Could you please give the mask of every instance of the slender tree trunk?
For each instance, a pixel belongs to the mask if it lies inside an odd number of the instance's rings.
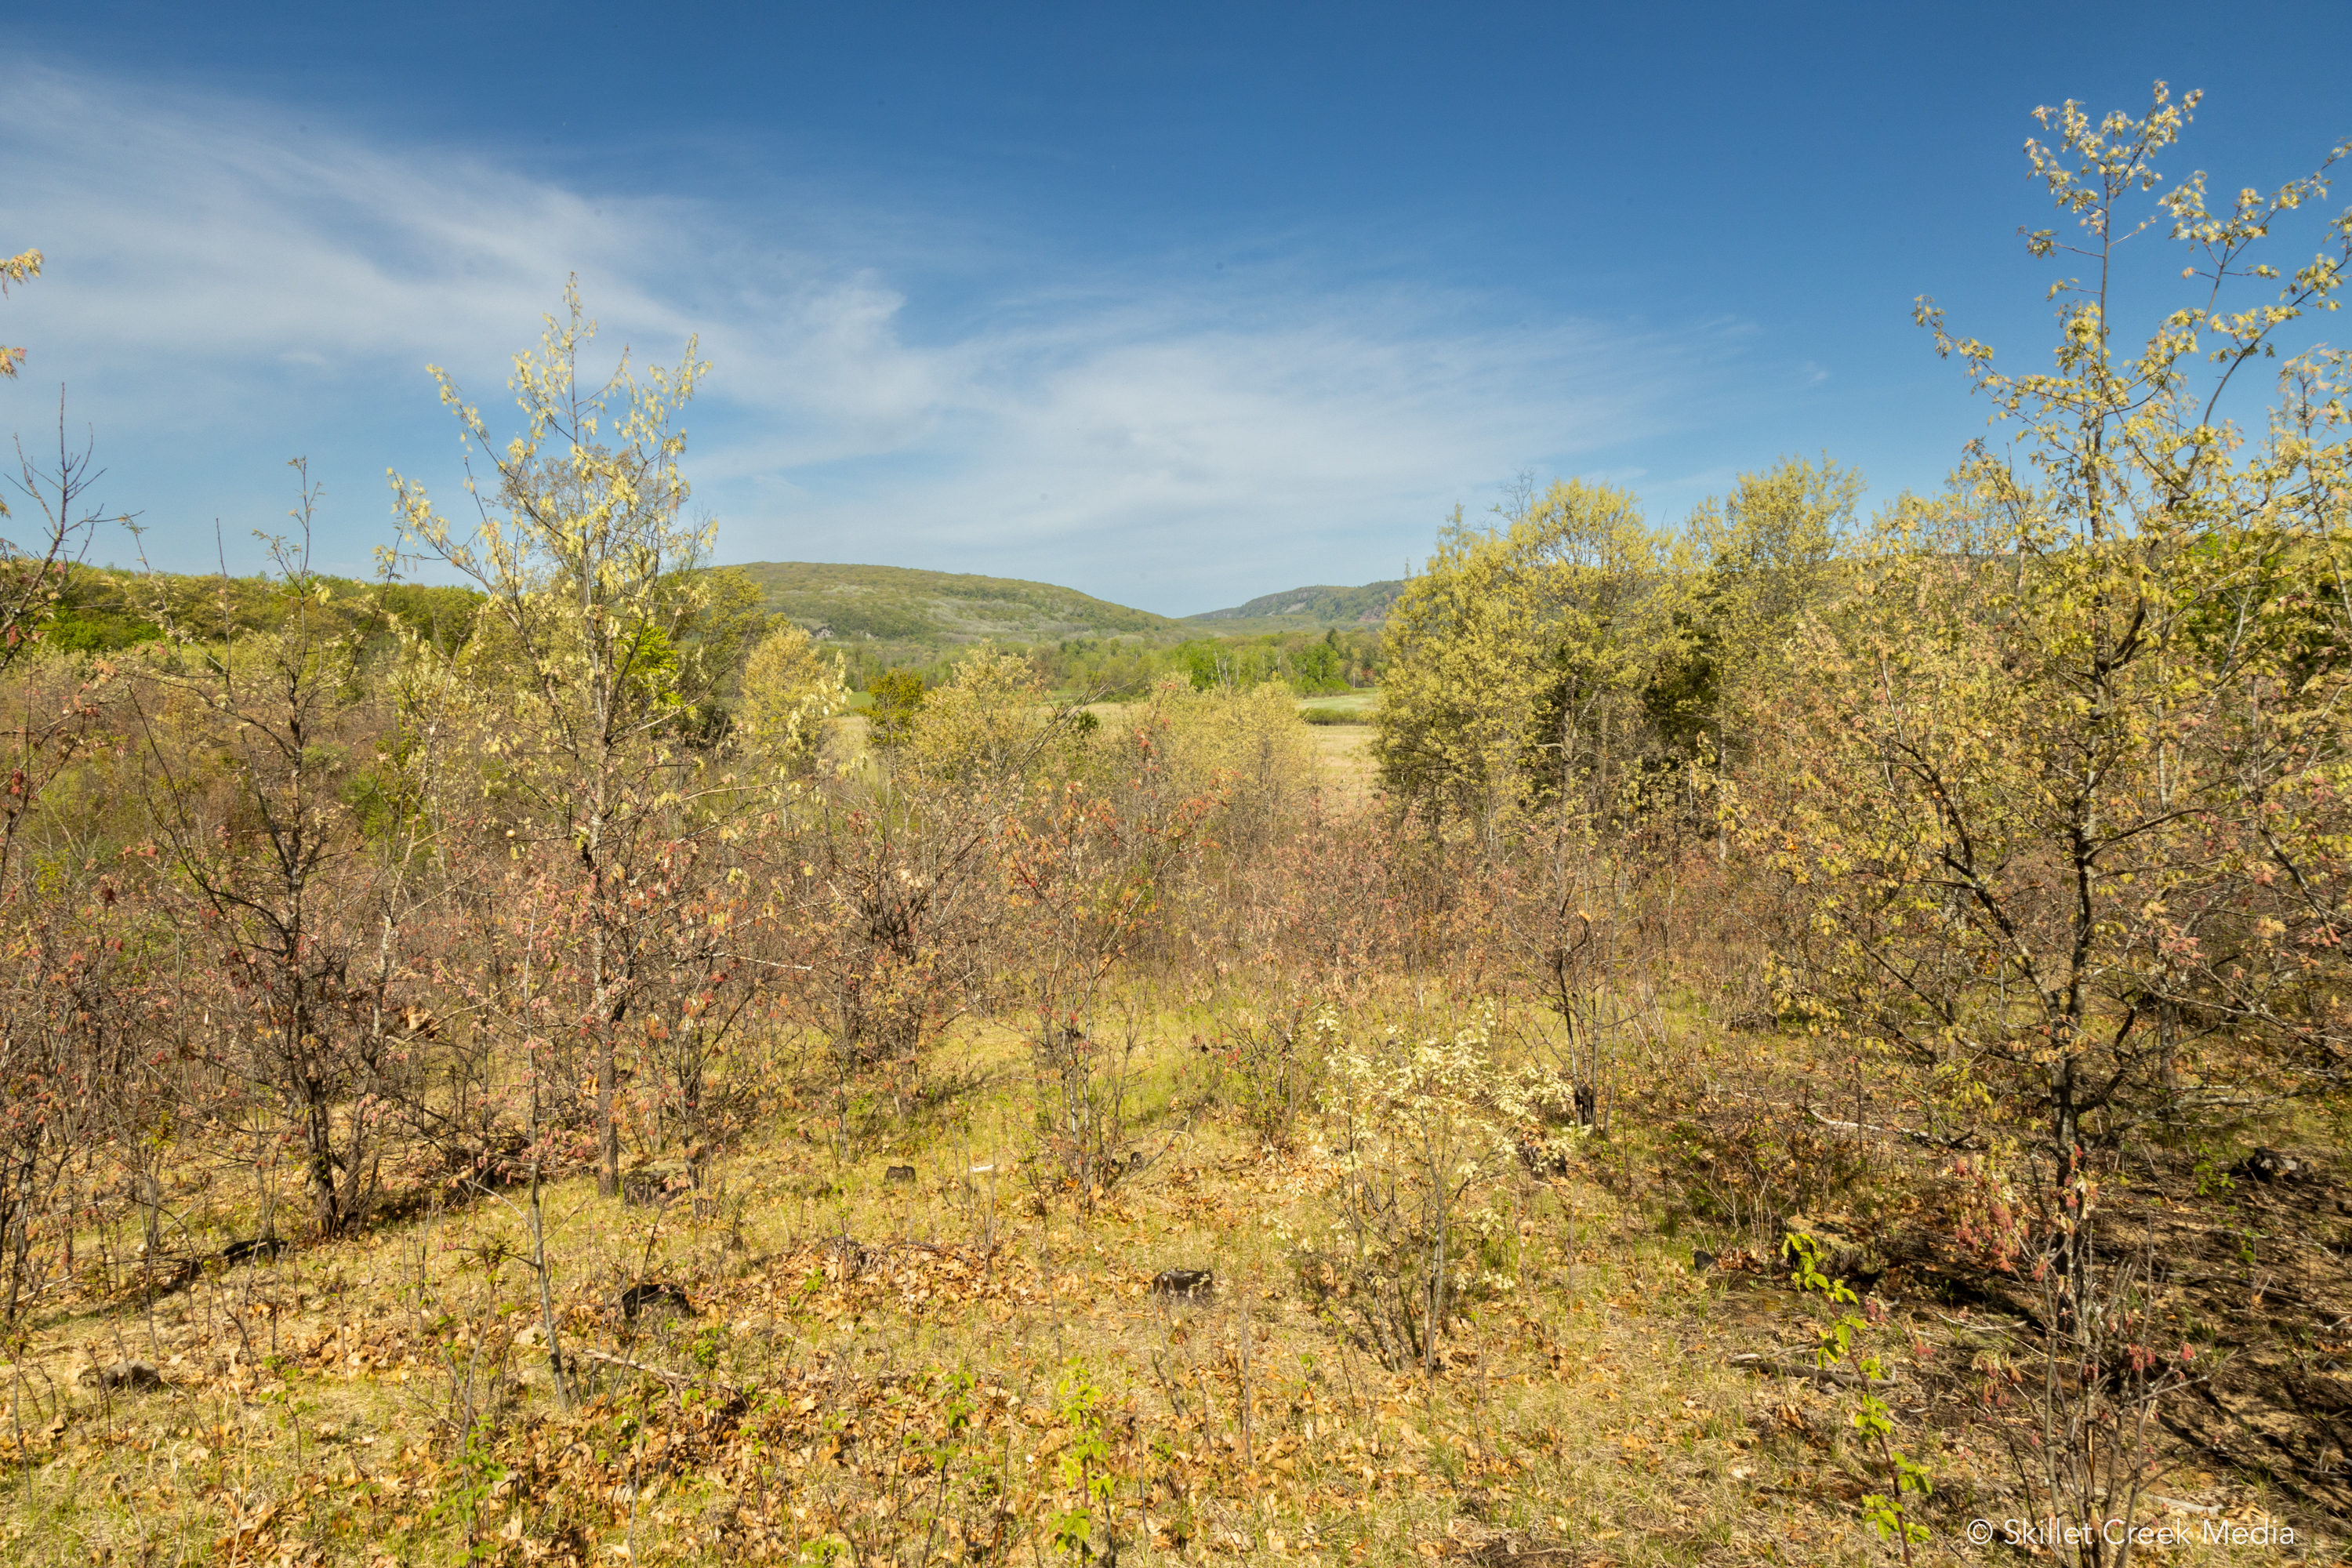
[[[599,1016],[600,1031],[597,1045],[597,1116],[599,1133],[599,1192],[609,1198],[619,1192],[619,1142],[614,1114],[615,1065],[613,1036],[607,1021]]]
[[[318,1060],[300,974],[288,972],[285,977],[293,998],[284,1019],[289,1077],[303,1127],[306,1171],[317,1231],[322,1237],[333,1237],[343,1228],[336,1179],[331,1086]],[[299,924],[288,942],[289,952],[299,952]],[[282,973],[296,967],[289,963]]]
[[[597,1051],[596,1078],[600,1194],[610,1198],[620,1193],[619,1143],[614,1110],[616,1080],[614,1003],[610,968],[613,955],[608,946],[606,917],[614,891],[607,887],[606,837],[609,821],[612,763],[606,700],[600,692],[597,714],[594,795],[585,845],[591,899],[590,921],[593,1024]]]

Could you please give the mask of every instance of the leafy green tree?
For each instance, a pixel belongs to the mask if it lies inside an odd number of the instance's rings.
[[[2168,1119],[2213,1115],[2341,1082],[2352,1041],[2342,956],[2352,880],[2352,757],[2345,725],[2352,627],[2352,447],[2342,391],[2352,363],[2342,350],[2288,351],[2286,329],[2335,303],[2352,246],[2352,212],[2326,219],[2320,254],[2290,275],[2253,256],[2275,226],[2326,192],[2322,173],[2210,212],[2202,173],[2167,183],[2155,165],[2189,119],[2158,83],[2149,112],[2090,121],[2074,103],[2039,114],[2059,135],[2027,151],[2080,238],[2032,236],[2033,254],[2083,262],[2085,278],[2061,279],[2060,340],[2053,370],[2012,376],[1920,302],[1940,352],[1959,358],[2016,440],[2007,452],[1980,445],[1945,497],[1890,508],[1855,557],[1852,591],[1800,626],[1794,679],[1768,721],[1774,762],[1739,781],[1736,809],[1752,840],[1799,894],[1805,917],[1788,942],[1794,997],[1829,1027],[1885,1043],[1918,1068],[1949,1114],[1979,1122],[1987,1108],[2020,1119],[2081,1215],[2086,1156]],[[2110,290],[2117,246],[2156,226],[2184,248],[2195,292],[2136,347],[2118,342]],[[2255,361],[2274,361],[2277,395],[2251,433],[2223,414],[2222,397]],[[2238,309],[2232,291],[2251,285],[2272,296]]]
[[[901,756],[901,784],[915,773],[934,792],[963,793],[1018,788],[1021,773],[1037,761],[1042,735],[1058,718],[1045,703],[1046,694],[1031,662],[1018,654],[984,649],[957,663],[951,680],[925,693],[910,719],[910,735]]]
[[[874,743],[887,747],[902,744],[911,734],[916,716],[926,700],[926,685],[921,676],[911,670],[893,668],[876,678],[866,688],[872,701],[867,715]]]
[[[1832,590],[1835,555],[1852,526],[1864,485],[1861,475],[1822,455],[1818,463],[1800,456],[1786,457],[1768,470],[1741,474],[1728,497],[1719,503],[1711,498],[1695,511],[1686,527],[1689,542],[1706,562],[1682,615],[1686,635],[1678,658],[1664,662],[1644,698],[1652,720],[1678,754],[1723,760],[1744,750],[1745,708],[1788,679],[1803,678],[1782,658],[1799,618]]]
[[[583,921],[575,1035],[593,1049],[601,1185],[608,1194],[619,1189],[619,1133],[614,1110],[620,1042],[659,969],[655,957],[664,919],[636,890],[658,861],[676,866],[675,843],[709,825],[696,813],[733,781],[709,774],[689,717],[730,671],[696,638],[712,603],[707,562],[716,524],[685,519],[689,488],[679,465],[686,440],[675,419],[704,372],[690,341],[680,364],[637,380],[626,355],[604,384],[583,384],[578,362],[596,331],[582,310],[575,279],[565,288],[565,318],[548,317],[538,353],[516,355],[510,384],[524,428],[502,446],[446,372],[432,369],[466,442],[474,518],[463,528],[447,521],[421,485],[393,476],[408,545],[458,570],[482,592],[489,629],[468,652],[481,674],[506,681],[515,702],[509,722],[485,736],[500,778],[515,791],[518,838],[578,879]]]
[[[740,741],[786,775],[804,773],[816,758],[822,741],[824,721],[849,706],[840,656],[825,654],[804,629],[788,623],[772,629],[752,650],[744,667],[737,724]]]
[[[1391,608],[1386,634],[1389,664],[1374,745],[1385,784],[1394,795],[1493,835],[1515,813],[1544,802],[1583,822],[1612,812],[1652,741],[1642,698],[1660,670],[1675,662],[1685,636],[1677,615],[1685,591],[1674,541],[1643,523],[1635,497],[1611,485],[1559,480],[1499,529],[1468,526],[1456,510],[1425,570],[1410,580]]]

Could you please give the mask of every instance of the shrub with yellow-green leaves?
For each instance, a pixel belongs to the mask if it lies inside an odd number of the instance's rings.
[[[1336,1178],[1328,1194],[1324,1226],[1298,1246],[1294,1258],[1303,1283],[1322,1311],[1392,1368],[1436,1369],[1442,1342],[1461,1311],[1509,1288],[1517,1239],[1502,1185],[1527,1145],[1547,1135],[1534,1131],[1574,1105],[1571,1089],[1544,1068],[1505,1072],[1496,1063],[1494,1019],[1486,1014],[1450,1033],[1412,1040],[1393,1026],[1372,1046],[1338,1047],[1330,1052],[1326,1108]]]

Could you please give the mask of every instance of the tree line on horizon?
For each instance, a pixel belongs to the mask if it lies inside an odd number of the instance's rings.
[[[1118,700],[1136,697],[1167,676],[1181,675],[1200,688],[1283,681],[1300,696],[1341,692],[1376,685],[1380,665],[1378,626],[1197,635],[1176,640],[1134,634],[1084,634],[1046,638],[971,637],[927,647],[927,657],[909,658],[904,648],[871,649],[801,614],[768,608],[756,582],[737,567],[700,566],[711,604],[703,616],[735,655],[713,700],[730,713],[741,698],[742,658],[759,630],[801,626],[839,662],[848,689],[862,694],[889,671],[906,671],[929,687],[951,680],[959,660],[981,653],[1017,650],[1033,664],[1051,692],[1074,699]],[[262,630],[280,614],[280,584],[267,571],[241,576],[92,566],[78,560],[60,563],[58,587],[37,635],[42,647],[52,653],[110,654],[170,637],[172,626],[204,620],[217,636]],[[483,595],[464,584],[428,584],[397,579],[369,581],[319,572],[313,579],[364,626],[367,658],[391,647],[394,619],[443,641],[468,637]]]

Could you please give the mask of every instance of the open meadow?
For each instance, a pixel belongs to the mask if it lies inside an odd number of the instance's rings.
[[[811,1024],[876,992],[785,986],[700,1061],[690,1103],[656,1035],[632,1042],[611,1181],[499,1133],[495,1112],[550,1089],[529,1058],[468,1052],[496,1021],[440,994],[404,1037],[433,1068],[379,1087],[411,1102],[376,1131],[376,1161],[403,1168],[339,1234],[315,1222],[300,1151],[234,1100],[129,1149],[94,1142],[60,1164],[43,1226],[21,1230],[9,1382],[7,1553],[24,1563],[789,1562],[1878,1563],[1890,1553],[1864,1503],[1900,1484],[1854,1419],[1871,1398],[1930,1489],[1904,1495],[1905,1518],[1942,1558],[2005,1560],[1968,1542],[1971,1521],[2038,1517],[2032,1448],[2053,1407],[2040,1290],[1979,1141],[1931,1121],[1894,1065],[1759,1013],[1754,935],[1720,915],[1738,893],[1705,853],[1573,917],[1610,945],[1575,996],[1529,988],[1513,954],[1533,911],[1469,862],[1416,843],[1322,758],[1327,737],[1370,740],[1364,726],[1311,726],[1265,688],[1097,709],[1089,773],[1118,807],[1113,837],[996,847],[959,926],[939,914],[933,954],[987,944],[992,1015],[940,988],[866,1004],[863,1053]],[[2246,1531],[2284,1527],[2317,1560],[2335,1552],[2352,1499],[2336,1463],[2352,1220],[2324,1125],[2305,1121],[2235,1133],[2144,1150],[2109,1203],[2122,1235],[2160,1248],[2167,1314],[2206,1359],[2150,1434],[2146,1521],[2179,1535],[2155,1561],[2242,1562]],[[896,754],[874,751],[866,718],[829,723],[820,791],[900,790],[907,825],[951,836],[991,739],[1070,734],[1006,662],[973,667],[966,709],[938,694]],[[1192,820],[1190,869],[1156,863],[1168,908],[1117,906],[1138,851]],[[948,888],[935,852],[902,837],[856,886]],[[831,898],[800,905],[792,953],[845,937]],[[1044,873],[1098,856],[1076,902]],[[833,963],[870,986],[872,949],[850,946]],[[1789,1269],[1792,1234],[1828,1273]],[[1182,780],[1217,784],[1205,819]],[[205,1103],[203,1066],[177,1098]]]
[[[373,584],[313,570],[319,488],[298,462],[294,525],[253,578],[89,570],[88,458],[25,475],[31,544],[0,549],[0,1559],[35,1564],[1421,1564],[2223,1563],[2345,1561],[2352,1546],[2352,356],[2291,338],[2352,266],[2352,212],[2308,265],[2242,262],[2324,179],[2209,212],[2201,174],[2149,195],[2185,118],[2160,83],[2146,117],[2058,113],[2032,161],[2090,257],[2155,229],[2270,306],[2181,308],[2128,343],[2103,296],[2063,281],[2055,369],[2014,379],[1923,300],[1918,317],[2005,419],[2011,447],[1969,447],[1944,490],[1860,513],[1861,475],[1826,456],[1780,458],[1664,528],[1612,482],[1523,479],[1484,524],[1454,515],[1405,581],[1293,591],[1182,624],[1018,579],[771,563],[759,584],[710,565],[716,525],[689,512],[677,418],[702,368],[579,375],[593,332],[575,287],[512,375],[523,432],[508,440],[436,370],[470,457],[462,501],[395,474],[399,533]],[[2260,360],[2280,377],[2243,428],[2215,414],[2231,374]]]
[[[940,1035],[901,1106],[824,1068],[822,1044],[788,1031],[744,1042],[716,1088],[751,1099],[727,1146],[667,1150],[635,1125],[617,1194],[580,1174],[525,1185],[477,1176],[408,1193],[358,1236],[238,1247],[289,1227],[289,1173],[192,1135],[153,1169],[163,1245],[142,1250],[137,1215],[85,1194],[92,1215],[20,1321],[10,1376],[8,1557],[24,1563],[1202,1562],[1581,1563],[1876,1563],[1887,1553],[1855,1506],[1888,1482],[1852,1422],[1864,1380],[1815,1359],[1828,1309],[1774,1267],[1778,1229],[1737,1217],[1740,1198],[1906,1194],[1891,1212],[1842,1211],[1870,1282],[1859,1324],[1902,1443],[1936,1488],[1912,1506],[1942,1560],[2008,1560],[1966,1543],[1969,1521],[2032,1516],[2013,1457],[2038,1356],[2030,1289],[1937,1247],[1910,1203],[1953,1182],[1949,1163],[1849,1120],[1889,1102],[1866,1081],[1821,1084],[1801,1043],[1722,1027],[1705,964],[1666,993],[1617,1068],[1624,1096],[1600,1129],[1507,1087],[1543,1081],[1560,1058],[1557,1019],[1441,980],[1337,985],[1317,1002],[1269,983],[1123,987],[1101,999],[1093,1163],[1075,1168],[1059,1132],[1064,1074],[1023,1030],[965,1023]],[[2335,1171],[2232,1182],[2211,1150],[2144,1183],[2131,1215],[2159,1226],[2168,1266],[2223,1373],[2175,1413],[2147,1517],[2189,1537],[2155,1562],[2245,1562],[2212,1532],[2285,1522],[2316,1562],[2339,1549],[2347,1497],[2324,1463],[2352,1286],[2336,1259],[2348,1226]],[[1465,1247],[1433,1333],[1423,1300],[1433,1233]],[[1437,1180],[1458,1211],[1442,1234],[1392,1207],[1431,1201]]]

